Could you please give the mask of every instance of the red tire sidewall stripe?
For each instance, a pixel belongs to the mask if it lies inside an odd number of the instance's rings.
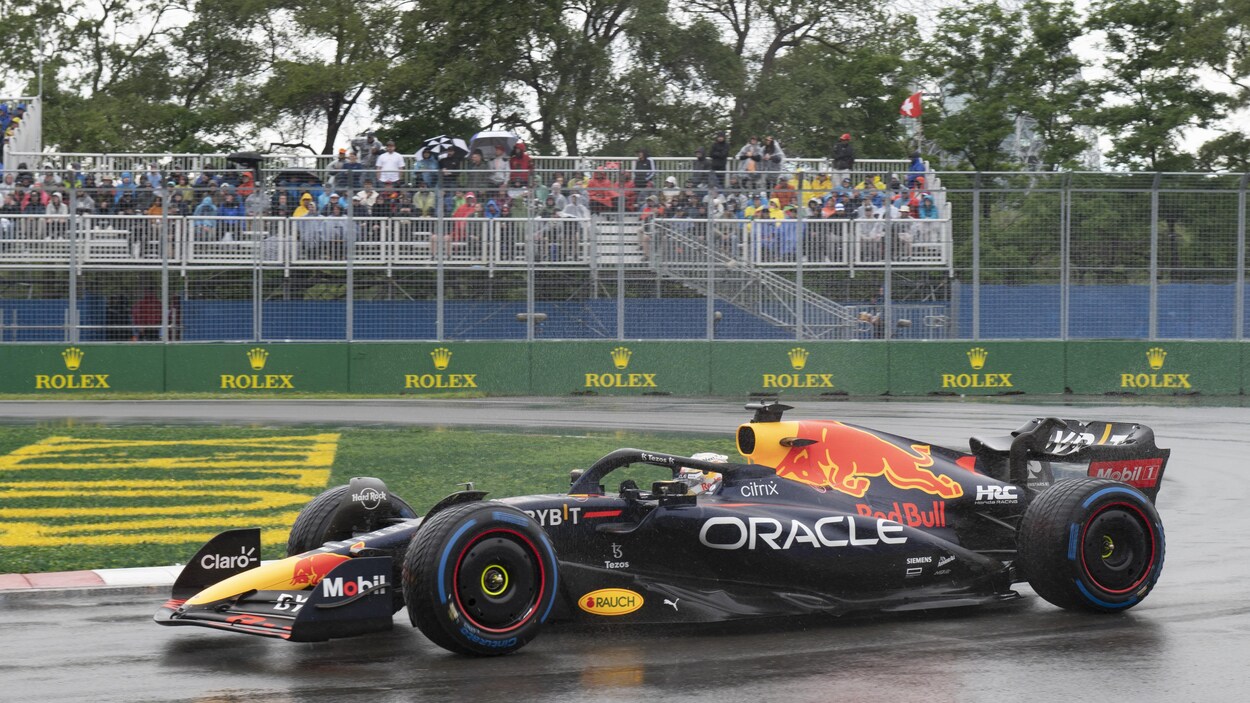
[[[508,634],[522,627],[536,615],[544,599],[547,587],[545,570],[542,557],[532,541],[525,535],[509,528],[496,528],[476,535],[462,547],[452,574],[452,583],[450,588],[458,610],[461,616],[475,627],[485,632],[497,634]],[[506,629],[486,628],[471,617],[462,603],[457,586],[462,562],[466,554],[475,545],[489,536],[500,533],[513,536],[525,544],[539,569],[540,587],[538,594],[529,610],[521,621]]]
[[[1154,531],[1153,523],[1145,513],[1137,506],[1130,503],[1120,502],[1115,502],[1102,505],[1086,520],[1081,532],[1080,542],[1081,566],[1083,574],[1089,581],[1101,591],[1108,594],[1121,595],[1129,593],[1141,587],[1151,575],[1154,569],[1158,554],[1157,541]],[[1116,590],[1106,588],[1094,578],[1087,564],[1084,546],[1089,526],[1097,516],[1114,507],[1127,508],[1138,516],[1150,539],[1150,560],[1147,568],[1143,570],[1141,577],[1127,588]]]

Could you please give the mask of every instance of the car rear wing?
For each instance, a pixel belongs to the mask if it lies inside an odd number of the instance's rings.
[[[979,469],[1004,480],[1023,485],[1031,480],[1030,463],[1052,462],[1070,465],[1084,465],[1086,475],[1122,481],[1139,489],[1153,502],[1157,495],[1170,450],[1157,447],[1153,431],[1148,427],[1135,423],[1072,420],[1050,417],[1034,419],[1005,437],[972,437],[969,442]]]

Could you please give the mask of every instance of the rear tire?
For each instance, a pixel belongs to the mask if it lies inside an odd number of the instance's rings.
[[[1165,550],[1164,532],[1157,510],[1141,492],[1129,485],[1106,479],[1081,478],[1057,482],[1031,503],[1025,513],[1018,536],[1018,564],[1023,575],[1039,596],[1059,607],[1100,612],[1120,612],[1140,603],[1153,588],[1161,573]]]
[[[454,653],[493,656],[512,653],[534,638],[552,611],[558,588],[558,568],[554,549],[541,527],[523,512],[496,502],[477,502],[451,506],[429,518],[410,543],[404,562],[403,583],[410,619],[432,642]]]

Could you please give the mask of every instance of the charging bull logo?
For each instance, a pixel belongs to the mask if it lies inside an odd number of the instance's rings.
[[[949,476],[938,474],[929,469],[934,463],[929,445],[912,444],[909,448],[901,447],[870,432],[836,422],[782,423],[754,426],[758,432],[765,427],[773,427],[782,432],[791,431],[788,451],[775,465],[777,476],[819,487],[827,487],[861,498],[867,493],[872,477],[881,476],[897,488],[918,490],[947,499],[963,496],[962,486]],[[758,443],[751,459],[768,464],[768,448],[776,446],[778,453],[787,449],[779,442]]]
[[[328,553],[315,553],[301,558],[295,563],[290,583],[291,587],[312,587],[317,585],[330,571],[341,563],[351,558],[343,555]]]

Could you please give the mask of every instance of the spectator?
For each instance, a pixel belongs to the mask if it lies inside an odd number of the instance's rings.
[[[704,188],[708,185],[709,173],[711,167],[711,161],[706,157],[704,148],[700,147],[695,150],[695,155],[691,167],[692,171],[688,185],[698,188]]]
[[[822,173],[818,173],[806,179],[801,187],[801,192],[800,199],[806,202],[816,198],[822,202],[831,195],[833,188],[833,183],[829,174]]]
[[[324,180],[329,183],[337,190],[343,190],[346,186],[345,180],[342,176],[344,166],[348,163],[347,152],[346,148],[339,148],[336,158],[327,165],[324,176]]]
[[[765,185],[766,189],[771,190],[775,184],[784,162],[785,155],[779,143],[771,135],[764,138],[761,163],[764,174]]]
[[[4,174],[2,183],[0,181],[0,198],[13,193],[16,188],[16,176],[10,172]]]
[[[361,186],[364,170],[364,166],[360,163],[358,155],[353,150],[348,156],[347,161],[341,168],[344,182],[340,184],[336,181],[336,186],[340,191],[345,190],[349,192],[353,192]]]
[[[844,177],[849,178],[853,170],[856,159],[855,151],[849,133],[843,133],[838,142],[834,145],[831,159],[837,176],[840,178]]]
[[[615,211],[621,203],[619,190],[616,185],[608,176],[604,168],[595,171],[593,176],[586,185],[586,190],[590,203],[590,212],[597,213]]]
[[[134,201],[134,194],[137,189],[137,187],[133,180],[131,172],[127,171],[121,173],[121,181],[117,186],[114,195],[114,204],[119,203],[123,197],[129,194]]]
[[[193,225],[195,238],[199,241],[212,241],[216,240],[217,208],[210,196],[205,195],[194,211]]]
[[[13,193],[9,192],[0,197],[0,238],[7,239],[19,236],[17,224],[18,218],[12,217],[21,213],[17,202]]]
[[[413,183],[428,188],[437,188],[439,181],[438,162],[429,148],[423,148],[419,156],[415,161],[413,171]]]
[[[437,213],[437,201],[435,193],[429,188],[425,180],[418,178],[415,182],[415,188],[412,198],[412,208],[414,217],[434,217]],[[438,178],[436,169],[432,174],[434,178]]]
[[[681,191],[678,185],[677,179],[673,176],[668,176],[665,180],[664,188],[662,189],[660,194],[666,204],[671,203],[680,195]]]
[[[217,209],[217,214],[221,219],[218,226],[221,241],[234,241],[235,235],[242,231],[245,214],[243,204],[236,196],[232,187],[223,193],[221,202]]]
[[[382,144],[374,138],[374,131],[367,131],[364,139],[353,140],[353,150],[363,170],[367,172],[370,179],[376,179],[377,160],[384,150]]]
[[[356,194],[355,198],[359,203],[361,207],[355,211],[358,216],[370,217],[376,215],[375,208],[378,202],[379,194],[374,188],[372,179],[365,178],[362,190]]]
[[[61,192],[54,192],[49,195],[49,201],[45,207],[47,235],[56,238],[64,238],[67,234],[69,209],[63,201]]]
[[[499,143],[494,146],[494,156],[491,160],[489,166],[490,170],[489,181],[492,192],[501,195],[506,192],[510,176],[509,158],[505,154],[505,147]]]
[[[554,218],[559,216],[561,212],[561,208],[558,208],[554,196],[549,195],[545,200],[539,210],[539,218]]]
[[[762,179],[761,169],[763,156],[763,150],[757,137],[753,135],[748,139],[748,143],[741,148],[737,154],[742,186],[750,190],[759,190]]]
[[[267,207],[267,199],[261,189],[254,189],[252,193],[245,198],[244,203],[244,209],[248,217],[260,217],[264,215]],[[176,192],[174,194],[180,196],[180,193]]]
[[[781,208],[786,208],[796,203],[798,191],[791,177],[785,174],[781,174],[777,180],[775,186],[772,191],[772,197],[777,200]],[[796,175],[801,178],[803,172],[800,172]]]
[[[910,156],[910,162],[908,172],[907,184],[909,188],[915,185],[918,178],[923,184],[923,175],[927,172],[927,168],[923,160],[919,151],[913,151]]]
[[[162,304],[154,289],[147,289],[143,295],[133,306],[131,312],[131,322],[134,327],[134,333],[133,340],[138,341],[159,341],[162,318]]]
[[[715,136],[708,155],[710,171],[710,186],[719,189],[724,185],[724,173],[726,169],[729,156],[729,148],[724,131],[718,131]]]
[[[374,212],[379,216],[392,218],[411,214],[410,201],[402,196],[395,181],[385,182],[382,190],[378,195]]]
[[[634,188],[641,191],[648,190],[653,187],[657,174],[655,164],[653,160],[645,149],[640,149],[637,153],[637,159],[634,165],[633,174],[633,180]]]
[[[405,161],[403,156],[396,152],[395,141],[387,141],[384,152],[377,156],[376,165],[378,172],[377,182],[385,189],[387,183],[398,184],[401,179],[401,175],[405,167]]]
[[[244,201],[257,191],[254,181],[254,176],[251,170],[245,170],[241,176],[239,185],[236,189],[236,193],[237,197]]]
[[[189,205],[183,197],[182,191],[173,190],[170,196],[167,214],[170,217],[184,217],[190,214]],[[84,195],[80,193],[80,198]],[[255,193],[252,197],[256,197]]]
[[[466,191],[483,192],[488,191],[490,184],[490,175],[489,164],[485,162],[483,152],[479,149],[474,149],[465,165],[461,174],[461,185]]]
[[[91,197],[89,189],[84,188],[77,190],[75,194],[74,207],[76,214],[81,215],[89,215],[94,214],[96,207],[94,199]]]
[[[528,188],[533,174],[533,159],[528,155],[526,144],[518,140],[513,146],[509,161],[510,173],[510,185],[514,188]]]

